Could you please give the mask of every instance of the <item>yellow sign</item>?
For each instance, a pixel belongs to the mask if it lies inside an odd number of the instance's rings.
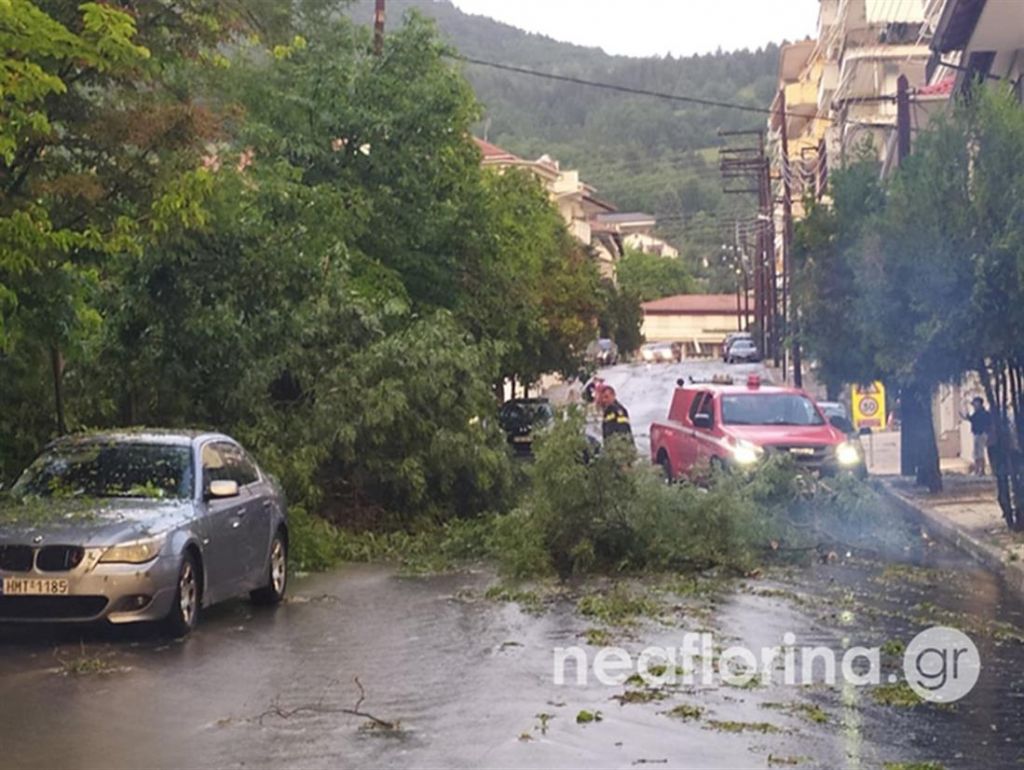
[[[866,427],[875,430],[883,429],[886,425],[886,406],[884,385],[880,381],[864,385],[854,385],[852,392],[852,411],[854,427],[859,430]]]

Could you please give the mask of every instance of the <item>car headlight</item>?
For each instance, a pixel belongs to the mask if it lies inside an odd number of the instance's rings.
[[[642,352],[642,356],[644,360],[649,361],[653,360],[654,355],[650,350],[646,350]]]
[[[156,558],[161,550],[166,539],[166,536],[158,536],[113,546],[107,549],[100,558],[100,563],[117,563],[140,564],[151,561]]]
[[[751,465],[757,462],[763,452],[762,448],[756,445],[746,441],[740,441],[732,448],[732,456],[734,461],[739,465]]]
[[[839,465],[847,467],[860,464],[861,460],[860,452],[856,444],[852,442],[845,442],[837,446],[836,451],[836,458]]]

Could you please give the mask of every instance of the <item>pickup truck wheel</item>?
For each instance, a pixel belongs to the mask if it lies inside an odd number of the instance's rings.
[[[724,461],[720,458],[714,455],[710,460],[710,467],[713,475],[721,474],[727,472],[728,468]]]
[[[658,464],[661,468],[664,480],[666,484],[670,484],[674,483],[674,477],[669,457],[665,453],[659,454]]]

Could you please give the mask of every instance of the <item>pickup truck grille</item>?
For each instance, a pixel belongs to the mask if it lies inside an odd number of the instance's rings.
[[[766,447],[771,451],[789,454],[797,463],[806,464],[819,465],[825,462],[828,452],[828,447],[824,446],[792,445],[780,445],[776,446]]]

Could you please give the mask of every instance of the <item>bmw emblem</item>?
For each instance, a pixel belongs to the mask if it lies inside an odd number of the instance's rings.
[[[42,535],[38,535],[33,538],[33,543],[35,544],[39,544],[43,542],[43,537]]]

